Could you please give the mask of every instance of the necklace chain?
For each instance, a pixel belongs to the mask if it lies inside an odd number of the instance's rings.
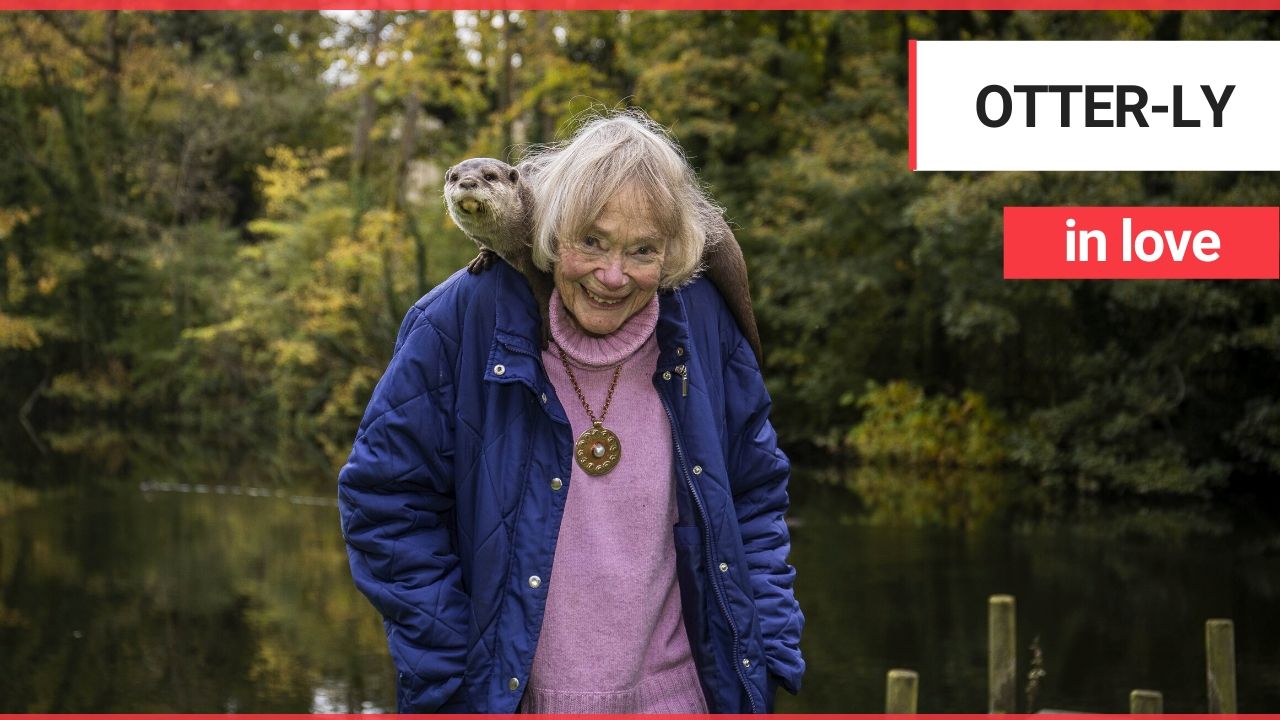
[[[576,393],[592,425],[602,425],[606,416],[619,378],[623,363],[619,363],[615,368],[610,386],[598,421],[592,411],[574,375],[564,349],[558,343],[556,347],[572,386]]]

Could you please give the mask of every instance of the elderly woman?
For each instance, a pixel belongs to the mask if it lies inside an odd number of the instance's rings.
[[[416,303],[402,323],[391,364],[376,388],[339,481],[342,524],[355,582],[384,616],[403,712],[739,713],[772,711],[776,686],[797,692],[804,666],[798,647],[803,618],[793,595],[786,512],[789,466],[768,419],[770,403],[752,351],[713,286],[695,279],[712,209],[678,148],[644,116],[624,115],[591,121],[568,143],[536,161],[535,260],[554,275],[549,349],[541,350],[540,314],[526,281],[503,262],[478,276],[461,271]]]

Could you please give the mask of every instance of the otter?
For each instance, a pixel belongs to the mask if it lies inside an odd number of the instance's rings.
[[[520,169],[499,160],[488,158],[473,158],[461,162],[447,171],[444,192],[448,212],[460,229],[477,244],[480,253],[466,266],[473,275],[485,271],[500,257],[524,276],[531,286],[541,314],[543,348],[549,344],[549,301],[554,283],[550,274],[537,268],[532,259],[532,233],[533,195]],[[705,276],[717,287],[750,345],[759,365],[763,368],[763,353],[751,302],[746,265],[740,246],[723,216],[716,212],[715,223],[708,231],[707,245],[702,258]]]
[[[472,158],[455,165],[447,171],[444,192],[448,212],[456,224],[476,243],[480,252],[468,265],[469,271],[474,274],[487,270],[500,256],[525,276],[538,269],[532,263],[531,247],[532,227],[532,191],[523,181],[519,170],[499,160],[488,158]]]
[[[468,272],[475,274],[485,271],[500,257],[525,277],[533,293],[540,311],[543,348],[547,347],[550,339],[549,305],[553,284],[551,275],[535,266],[532,257],[532,220],[533,196],[519,169],[499,160],[488,158],[472,158],[459,163],[447,170],[444,193],[448,213],[461,230],[476,243],[480,253],[467,264]]]

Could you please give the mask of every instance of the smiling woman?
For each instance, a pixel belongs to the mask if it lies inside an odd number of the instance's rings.
[[[629,318],[653,300],[660,281],[666,242],[653,226],[650,212],[629,188],[624,188],[608,202],[585,236],[566,242],[554,271],[555,287],[570,317],[580,329],[592,335],[607,335],[613,333]]]
[[[534,260],[555,279],[548,310],[552,345],[540,352],[540,309],[523,277],[502,261],[483,274],[459,273],[417,303],[403,322],[394,358],[374,393],[340,483],[340,504],[355,582],[383,614],[399,676],[400,711],[652,713],[770,712],[778,685],[796,693],[804,667],[798,647],[803,618],[793,595],[786,513],[789,466],[768,420],[769,402],[753,352],[714,287],[694,278],[716,213],[677,146],[647,117],[631,114],[593,120],[567,145],[551,149],[526,164],[534,195]]]

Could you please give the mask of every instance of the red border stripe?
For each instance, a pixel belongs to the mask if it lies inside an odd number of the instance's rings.
[[[395,11],[476,9],[481,10],[874,10],[1280,10],[1280,0],[0,0],[0,11],[33,10],[314,10],[360,9]]]

